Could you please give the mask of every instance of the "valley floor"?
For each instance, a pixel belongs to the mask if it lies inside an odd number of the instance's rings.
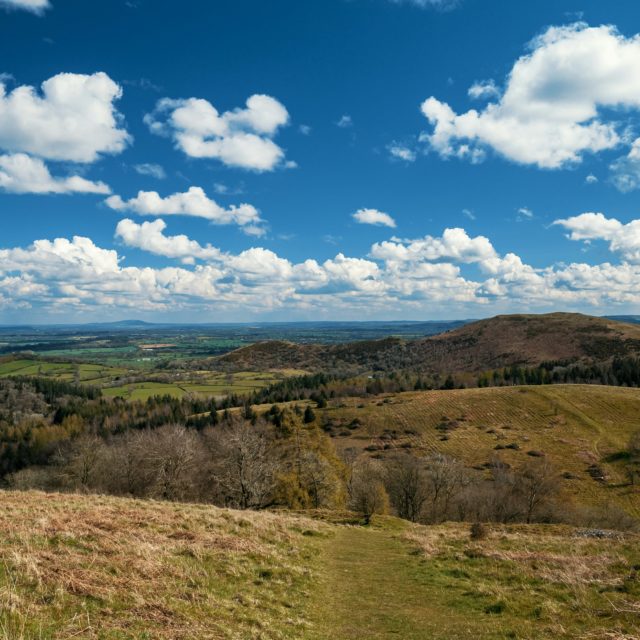
[[[95,496],[1,492],[0,501],[0,638],[7,640],[87,638],[100,640],[257,639],[346,640],[395,638],[420,639],[576,638],[629,640],[640,637],[640,538],[630,533],[600,538],[567,527],[534,525],[490,526],[486,539],[470,540],[468,524],[452,524],[424,527],[381,516],[369,527],[354,525],[351,516],[322,513],[309,517],[287,513],[249,513],[198,505],[164,503]]]

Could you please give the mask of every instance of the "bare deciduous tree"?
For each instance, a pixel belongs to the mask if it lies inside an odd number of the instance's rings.
[[[208,443],[213,461],[212,468],[213,478],[219,489],[224,504],[242,509],[263,508],[271,502],[274,486],[274,479],[277,466],[271,450],[271,443],[263,424],[252,425],[245,422],[234,422],[226,428],[208,434]]]
[[[464,466],[456,460],[443,455],[438,454],[427,460],[426,483],[429,499],[429,519],[434,522],[438,522],[448,517],[452,501],[457,492],[461,490],[465,483],[467,476]]]
[[[526,522],[530,523],[537,510],[550,498],[558,492],[558,476],[551,464],[544,460],[535,461],[531,461],[522,468],[516,476],[516,480],[519,492],[522,497]]]
[[[349,503],[352,509],[363,516],[365,524],[369,524],[373,515],[387,513],[389,500],[383,482],[383,470],[380,464],[366,457],[361,457],[354,465],[352,473]]]
[[[425,504],[429,498],[424,460],[419,459],[410,455],[400,455],[390,461],[386,476],[386,486],[392,506],[399,517],[415,522],[420,519]]]
[[[151,440],[156,437],[152,431],[131,431],[115,438],[104,451],[99,467],[99,481],[101,485],[109,493],[142,497],[150,494],[154,483],[154,473],[148,457],[148,451],[154,449]]]
[[[94,486],[100,459],[104,446],[104,441],[98,436],[91,434],[85,434],[73,440],[68,450],[59,452],[56,457],[58,463],[61,467],[61,474],[64,483],[81,490],[86,491]]]
[[[152,432],[153,437],[148,440],[149,447],[144,458],[144,463],[148,465],[153,478],[153,484],[152,495],[167,500],[183,499],[193,497],[194,473],[197,467],[200,454],[198,434],[181,426],[171,425],[158,428]]]

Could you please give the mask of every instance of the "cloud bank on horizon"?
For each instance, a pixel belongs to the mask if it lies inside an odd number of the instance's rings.
[[[87,237],[41,239],[28,246],[0,250],[0,306],[16,305],[23,308],[42,307],[49,311],[74,309],[79,312],[109,308],[164,312],[174,309],[221,309],[232,312],[250,308],[256,313],[282,308],[329,316],[337,312],[394,309],[426,308],[451,305],[468,310],[506,302],[531,308],[568,307],[581,303],[596,307],[640,302],[640,219],[625,225],[600,213],[586,213],[553,223],[568,229],[570,240],[587,242],[600,240],[609,244],[609,250],[623,259],[619,264],[605,263],[593,265],[582,263],[535,268],[511,252],[501,255],[486,236],[471,236],[462,228],[446,228],[441,236],[412,239],[395,238],[372,244],[366,257],[350,257],[340,253],[322,262],[311,258],[295,263],[265,248],[253,247],[235,255],[208,244],[203,245],[185,235],[169,235],[163,218],[139,223],[126,217],[118,222],[114,236],[124,246],[177,261],[181,264],[159,268],[126,266],[124,257],[116,250],[99,247]],[[477,268],[478,277],[464,276],[465,265]]]
[[[498,310],[580,309],[601,313],[640,306],[640,218],[586,207],[539,215],[540,207],[513,203],[509,217],[488,221],[472,204],[458,209],[466,224],[428,221],[429,212],[402,192],[410,179],[420,182],[422,164],[460,162],[462,177],[477,166],[568,176],[601,156],[600,179],[589,169],[579,179],[586,189],[615,194],[617,204],[640,188],[640,35],[625,36],[612,24],[592,26],[582,22],[545,28],[512,64],[505,78],[474,79],[463,98],[475,106],[460,112],[435,93],[407,110],[419,108],[424,130],[412,133],[385,133],[386,142],[371,152],[398,183],[380,190],[377,198],[335,191],[333,202],[343,228],[328,230],[321,215],[310,218],[303,208],[283,217],[274,203],[268,208],[259,203],[266,191],[285,204],[292,189],[301,189],[311,203],[315,194],[305,164],[322,177],[323,164],[357,142],[371,124],[365,114],[345,115],[340,105],[312,126],[296,121],[305,108],[292,86],[285,99],[264,91],[269,82],[255,82],[257,91],[237,90],[235,100],[213,100],[217,87],[193,88],[194,98],[147,94],[135,110],[127,100],[130,85],[102,70],[81,74],[62,69],[38,85],[13,81],[13,68],[0,75],[0,198],[34,198],[34,208],[57,202],[55,221],[64,222],[64,203],[82,199],[83,215],[108,234],[47,231],[19,243],[0,239],[0,318],[126,316],[138,312],[160,315],[201,313],[206,318],[272,317],[349,318],[486,315]],[[532,226],[573,258],[549,258],[547,251],[526,258]],[[0,0],[0,6],[43,14],[52,6],[47,0]],[[444,10],[460,4],[443,0],[390,0],[396,4]],[[317,245],[300,245],[285,222],[300,224]],[[321,238],[330,234],[339,247],[328,255]],[[430,194],[451,187],[430,181]],[[321,177],[319,189],[332,191],[331,182]],[[505,239],[503,226],[520,229]]]

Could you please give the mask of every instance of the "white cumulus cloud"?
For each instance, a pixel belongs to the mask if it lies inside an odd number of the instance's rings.
[[[496,85],[494,80],[488,80],[486,81],[480,81],[476,82],[469,88],[468,93],[470,98],[479,100],[484,99],[495,98],[500,96],[500,91]]]
[[[285,152],[273,140],[279,129],[289,123],[288,109],[272,96],[255,94],[246,101],[246,107],[220,113],[208,100],[193,98],[176,100],[165,98],[158,102],[154,111],[145,116],[145,122],[153,133],[170,136],[174,141],[177,147],[190,157],[199,158],[214,158],[229,166],[258,171],[270,171],[284,163]]]
[[[388,214],[375,209],[363,208],[354,213],[352,216],[358,223],[379,226],[384,226],[392,228],[396,228],[396,221]]]
[[[610,165],[612,183],[622,192],[626,193],[640,188],[640,137],[633,142],[627,155],[619,158]]]
[[[161,311],[184,309],[194,313],[229,314],[234,317],[280,309],[289,316],[302,312],[318,317],[339,317],[345,314],[384,314],[389,310],[423,314],[437,310],[448,313],[454,308],[467,313],[510,310],[587,309],[602,313],[616,306],[625,309],[640,305],[640,220],[625,224],[601,214],[591,213],[558,221],[578,241],[605,240],[622,259],[620,263],[589,264],[582,262],[545,266],[528,265],[514,252],[499,254],[486,236],[471,236],[462,228],[446,228],[441,235],[412,240],[395,238],[372,246],[367,257],[345,255],[342,251],[321,263],[310,257],[296,264],[267,248],[256,245],[235,255],[183,235],[168,235],[163,219],[138,223],[128,218],[119,222],[115,236],[123,245],[183,263],[175,267],[126,266],[126,259],[115,250],[98,247],[90,238],[80,237],[36,240],[31,246],[0,249],[0,306],[3,310],[32,307],[41,310],[42,317],[85,312],[103,315],[115,309]]]
[[[495,258],[497,254],[489,239],[484,236],[470,237],[463,228],[447,228],[440,237],[427,236],[421,239],[409,240],[394,239],[373,244],[371,251],[372,257],[392,263],[400,263],[430,261],[435,261],[447,259],[463,263],[473,263]]]
[[[163,220],[159,219],[138,224],[129,219],[123,219],[118,224],[114,235],[120,239],[128,246],[138,248],[159,255],[171,258],[180,258],[189,262],[195,259],[210,260],[219,258],[221,254],[220,250],[215,248],[210,245],[202,246],[196,241],[190,239],[185,235],[167,236],[163,233],[167,225]]]
[[[640,109],[640,37],[625,38],[611,26],[591,27],[580,23],[568,26],[550,28],[530,44],[530,51],[515,63],[508,77],[505,90],[501,97],[481,110],[473,109],[459,115],[447,104],[433,97],[427,98],[420,108],[433,127],[426,137],[432,148],[445,157],[456,157],[480,160],[485,149],[490,148],[512,161],[553,169],[580,162],[586,153],[595,153],[616,147],[625,140],[619,122],[606,118],[605,110],[617,109],[620,121],[629,117],[629,112]]]
[[[111,191],[108,185],[102,182],[94,182],[77,175],[65,177],[54,177],[42,160],[20,153],[8,155],[0,155],[0,189],[13,193],[29,193],[38,194],[57,193],[61,194],[78,193],[109,194]]]
[[[128,200],[124,200],[118,195],[114,195],[106,199],[107,206],[117,211],[129,211],[143,216],[180,215],[203,218],[220,225],[235,224],[241,226],[252,235],[260,235],[255,232],[263,221],[260,217],[258,210],[250,204],[242,204],[225,208],[207,196],[204,190],[200,187],[190,187],[187,192],[176,193],[163,198],[157,191],[139,191],[137,196]]]
[[[553,224],[562,226],[569,231],[569,239],[577,241],[590,242],[596,240],[609,242],[609,250],[615,253],[619,253],[625,260],[635,263],[640,263],[640,219],[625,224],[614,218],[608,218],[602,213],[587,212],[570,218],[556,220]]]
[[[8,93],[4,83],[0,83],[0,148],[12,153],[26,153],[46,159],[87,163],[96,161],[102,154],[116,154],[121,152],[132,139],[122,126],[122,118],[115,108],[113,103],[123,95],[120,86],[105,73],[99,72],[91,75],[64,73],[56,75],[42,83],[41,91],[26,85],[18,86]]]

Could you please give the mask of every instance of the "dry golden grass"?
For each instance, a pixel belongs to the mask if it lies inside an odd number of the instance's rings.
[[[314,569],[314,547],[324,524],[300,517],[263,513],[241,513],[206,506],[139,501],[117,498],[36,493],[4,492],[0,494],[0,638],[15,640],[23,638],[155,638],[172,640],[202,638],[273,638],[296,637],[307,624],[304,613],[304,604]]]

